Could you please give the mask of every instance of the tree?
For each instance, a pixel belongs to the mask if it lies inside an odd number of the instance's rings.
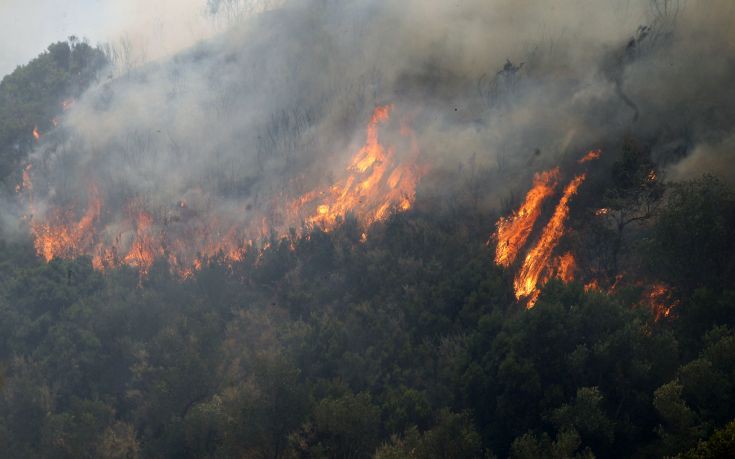
[[[676,457],[683,459],[715,459],[729,457],[735,457],[735,421],[732,421],[724,427],[716,431],[706,440],[701,442],[694,448]]]
[[[697,287],[708,287],[717,292],[724,288],[732,286],[735,278],[735,241],[732,237],[732,229],[735,225],[735,199],[729,189],[718,179],[713,176],[705,176],[700,179],[680,183],[672,186],[654,226],[649,243],[650,265],[653,272],[662,280],[681,289],[685,293],[692,293]]]
[[[469,413],[454,413],[445,408],[439,411],[433,427],[421,434],[415,426],[406,430],[402,437],[393,436],[390,442],[382,445],[376,452],[374,457],[378,459],[409,458],[440,458],[449,459],[495,457],[490,451],[483,450],[481,438],[474,427]]]
[[[624,140],[620,159],[613,164],[611,171],[611,184],[605,192],[603,203],[605,210],[605,217],[612,225],[615,232],[612,244],[612,257],[609,269],[609,278],[613,278],[620,272],[620,255],[624,246],[626,229],[632,225],[650,220],[655,214],[660,205],[664,190],[664,186],[658,178],[654,163],[650,159],[650,149],[642,145],[633,138],[628,137]]]
[[[329,398],[319,401],[314,407],[312,417],[298,441],[303,452],[313,457],[332,457],[353,458],[370,457],[377,445],[380,426],[380,409],[372,403],[370,395],[366,393],[355,394],[347,394],[337,398]]]

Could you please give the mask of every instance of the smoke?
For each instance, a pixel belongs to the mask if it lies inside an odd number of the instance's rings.
[[[730,186],[735,186],[735,169],[733,165],[735,161],[735,136],[731,135],[714,144],[701,143],[696,146],[690,154],[671,166],[668,172],[668,179],[676,181],[696,179],[704,174],[711,174],[719,176],[725,180]]]
[[[215,226],[213,237],[236,227],[248,238],[251,227],[284,233],[298,221],[285,207],[306,192],[327,189],[343,176],[350,158],[365,140],[365,126],[375,106],[392,102],[395,114],[381,130],[381,141],[396,148],[398,160],[405,160],[410,149],[400,137],[401,125],[410,126],[418,140],[422,162],[434,170],[452,169],[471,160],[493,170],[488,203],[496,203],[500,192],[525,183],[533,172],[595,147],[616,146],[626,132],[644,138],[677,178],[719,168],[732,153],[734,94],[729,88],[735,74],[733,56],[733,6],[727,1],[592,2],[584,0],[536,2],[466,0],[457,2],[407,0],[401,2],[306,0],[289,2],[234,22],[234,26],[172,57],[134,67],[88,91],[33,154],[33,220],[50,219],[50,209],[71,209],[79,220],[95,196],[103,201],[101,214],[95,217],[100,239],[121,241],[135,238],[134,211],[144,209],[169,233],[189,234],[181,226]],[[163,56],[213,32],[177,15],[178,10],[195,11],[196,2],[166,1],[155,6],[171,21],[164,23],[133,21],[143,29],[128,29],[131,36],[147,38],[169,34],[165,47],[148,56]],[[421,185],[428,193],[432,188],[430,174]],[[120,6],[123,17],[137,9]]]

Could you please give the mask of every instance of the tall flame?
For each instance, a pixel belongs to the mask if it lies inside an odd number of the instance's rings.
[[[412,131],[403,126],[400,133],[411,138],[411,151],[407,163],[397,163],[394,149],[385,147],[379,142],[378,127],[389,119],[393,106],[385,105],[376,108],[367,127],[366,144],[356,152],[346,170],[346,178],[337,182],[327,190],[302,196],[296,203],[296,207],[304,206],[311,201],[317,202],[313,212],[305,218],[307,223],[320,225],[327,230],[333,228],[339,220],[349,213],[353,213],[362,223],[368,225],[373,222],[385,218],[391,208],[408,211],[415,197],[415,187],[423,171],[415,164],[418,154],[417,143]]]
[[[533,307],[540,293],[540,288],[552,277],[556,277],[565,282],[573,281],[576,268],[575,258],[570,251],[552,259],[553,253],[565,232],[565,225],[569,212],[569,201],[587,177],[585,172],[574,178],[565,188],[551,218],[544,227],[536,244],[527,251],[522,264],[514,278],[514,287],[516,299],[527,299],[527,308]],[[542,202],[554,193],[559,177],[558,167],[535,176],[533,187],[529,191],[523,204],[512,216],[499,219],[495,235],[497,240],[495,263],[507,267],[511,265],[527,241],[540,214]],[[602,154],[600,150],[591,150],[578,160],[578,165],[599,159]],[[586,285],[586,289],[597,288],[597,283]]]
[[[386,105],[375,108],[367,127],[365,144],[352,156],[341,179],[327,187],[314,189],[296,198],[281,196],[272,199],[270,210],[277,218],[266,215],[267,210],[253,210],[244,205],[241,212],[250,214],[248,218],[225,220],[231,215],[221,216],[206,204],[191,206],[182,198],[170,209],[152,210],[141,197],[130,200],[121,211],[102,211],[103,197],[95,186],[90,186],[86,198],[86,211],[75,211],[75,205],[53,208],[38,216],[33,207],[30,163],[23,171],[23,181],[17,188],[27,199],[36,252],[46,261],[56,258],[70,258],[82,255],[91,256],[94,268],[101,270],[127,265],[136,268],[145,276],[157,258],[166,258],[173,270],[185,277],[200,269],[207,260],[217,256],[230,263],[243,260],[256,241],[274,235],[281,237],[289,235],[290,228],[321,226],[326,231],[330,231],[348,214],[352,214],[363,227],[387,217],[392,208],[399,211],[408,210],[414,202],[416,184],[426,170],[416,164],[419,154],[418,143],[412,131],[403,125],[400,133],[410,143],[409,151],[399,157],[393,148],[386,147],[379,141],[379,127],[388,121],[393,107]],[[64,108],[72,106],[70,101]]]
[[[509,217],[499,219],[496,225],[496,236],[497,240],[495,260],[496,264],[504,266],[510,266],[516,258],[519,252],[525,244],[532,231],[533,227],[541,212],[541,208],[544,201],[553,194],[558,183],[559,173],[559,168],[557,167],[548,171],[537,173],[534,178],[533,187],[529,190],[521,207]]]
[[[528,308],[532,308],[540,292],[538,287],[543,273],[547,266],[553,251],[564,233],[564,225],[569,213],[569,201],[586,178],[584,173],[575,177],[566,187],[552,217],[545,227],[537,244],[527,253],[522,266],[514,280],[515,295],[518,299],[528,298]]]

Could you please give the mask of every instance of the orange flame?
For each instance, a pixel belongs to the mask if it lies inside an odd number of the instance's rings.
[[[414,201],[416,184],[424,171],[415,165],[418,155],[417,143],[412,131],[404,125],[400,128],[402,135],[410,137],[412,146],[409,159],[406,164],[398,163],[395,152],[392,148],[386,148],[379,142],[378,127],[389,119],[393,106],[385,105],[376,108],[367,127],[366,144],[356,152],[346,170],[346,178],[336,183],[327,190],[308,193],[299,198],[294,205],[299,213],[301,208],[308,208],[312,201],[316,201],[314,211],[305,218],[307,223],[320,225],[327,231],[335,227],[339,220],[350,212],[365,226],[387,217],[389,209],[393,208],[403,211],[408,210]]]
[[[153,219],[151,215],[144,211],[142,211],[136,215],[136,236],[128,253],[123,257],[123,261],[130,266],[138,267],[143,275],[147,274],[156,258],[162,254],[162,247],[156,236],[153,232]]]
[[[677,303],[673,298],[672,294],[668,286],[662,283],[653,283],[645,294],[644,294],[649,305],[653,311],[655,318],[657,321],[665,317],[669,317]]]
[[[596,279],[592,279],[592,280],[585,284],[584,287],[584,291],[587,292],[595,291],[600,290],[600,287],[598,282]]]
[[[528,192],[522,205],[512,216],[499,219],[496,225],[497,229],[495,235],[497,239],[495,261],[497,265],[510,266],[517,257],[519,250],[523,247],[531,233],[533,227],[541,212],[541,206],[546,199],[553,194],[558,183],[559,167],[535,175],[533,187]]]
[[[87,207],[85,212],[77,222],[71,213],[56,210],[52,212],[51,222],[42,222],[32,221],[31,230],[34,236],[34,246],[38,255],[48,262],[56,257],[69,258],[85,254],[84,248],[92,246],[95,235],[94,230],[94,223],[99,217],[101,209],[101,202],[95,186],[90,186]],[[30,183],[27,189],[31,189]]]
[[[571,252],[567,252],[562,255],[558,257],[555,264],[556,276],[558,278],[564,282],[571,282],[574,278],[574,272],[576,268],[576,263],[574,257]]]
[[[564,233],[564,224],[569,214],[569,201],[586,178],[586,173],[577,176],[567,185],[550,221],[546,225],[538,242],[527,254],[520,270],[514,280],[515,293],[518,299],[529,298],[527,308],[532,308],[540,292],[538,284],[542,281],[541,277],[547,266],[552,253]]]
[[[254,246],[254,241],[272,236],[287,237],[291,228],[319,225],[326,231],[332,230],[345,215],[353,214],[363,228],[387,217],[392,209],[400,211],[409,209],[414,202],[416,184],[426,170],[416,164],[419,154],[418,143],[411,129],[401,125],[401,135],[408,138],[409,150],[400,157],[394,149],[381,145],[378,128],[389,120],[393,105],[376,107],[367,126],[366,142],[352,157],[345,170],[343,177],[328,187],[314,189],[295,199],[279,195],[272,203],[273,215],[243,205],[242,211],[250,214],[245,223],[237,219],[227,221],[214,215],[209,208],[183,199],[176,200],[170,208],[151,210],[143,200],[134,198],[124,207],[123,218],[108,222],[103,220],[121,212],[102,213],[102,198],[94,185],[89,188],[86,211],[75,211],[73,205],[66,208],[53,208],[42,215],[34,215],[32,205],[30,164],[24,169],[22,186],[17,189],[27,192],[31,216],[30,221],[36,252],[46,261],[56,258],[69,258],[85,255],[91,256],[94,269],[103,270],[125,265],[135,267],[145,277],[158,257],[167,259],[172,270],[186,279],[202,268],[212,257],[219,257],[229,264],[242,261]]]
[[[41,136],[36,125],[34,128],[32,132],[32,134],[36,142],[40,141]]]
[[[542,231],[539,240],[526,254],[522,264],[513,280],[516,299],[527,299],[527,308],[533,308],[540,293],[540,289],[553,275],[565,282],[573,281],[576,268],[574,256],[569,251],[552,259],[552,255],[565,232],[565,223],[569,213],[569,201],[587,177],[583,172],[574,178],[567,186],[550,219]],[[500,218],[497,224],[497,230],[495,234],[497,241],[495,263],[506,267],[511,265],[526,242],[540,213],[541,203],[554,192],[558,181],[559,169],[555,169],[536,175],[532,189],[528,192],[522,207],[510,217]],[[598,159],[601,155],[601,150],[591,150],[577,161],[581,164]],[[584,287],[589,290],[598,288],[597,282],[593,281]],[[603,215],[607,213],[607,209],[599,209],[595,215]]]
[[[590,150],[585,156],[578,160],[578,163],[581,164],[599,159],[601,155],[601,150]]]

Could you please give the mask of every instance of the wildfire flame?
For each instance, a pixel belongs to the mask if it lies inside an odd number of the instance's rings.
[[[574,278],[574,272],[576,268],[576,263],[574,257],[571,252],[567,252],[557,258],[555,265],[556,277],[565,282],[571,282]]]
[[[596,279],[592,279],[592,280],[585,284],[584,287],[584,291],[587,292],[595,291],[600,290],[600,287],[598,282]]]
[[[224,221],[202,208],[180,198],[170,209],[152,210],[143,199],[135,198],[128,202],[122,213],[125,218],[108,221],[115,210],[103,212],[104,197],[93,184],[88,187],[85,211],[75,211],[76,204],[53,208],[38,216],[33,207],[30,163],[23,171],[23,183],[17,187],[28,200],[30,226],[37,254],[47,261],[57,258],[71,258],[83,255],[91,257],[93,266],[100,271],[123,265],[136,267],[143,277],[149,272],[156,259],[165,258],[173,270],[184,277],[189,277],[209,259],[219,255],[228,263],[242,261],[255,245],[254,241],[273,235],[286,238],[291,228],[320,226],[329,232],[348,214],[352,214],[363,227],[387,217],[392,208],[401,211],[409,209],[414,202],[416,184],[426,170],[416,164],[419,156],[418,143],[412,131],[402,124],[400,133],[409,140],[410,150],[399,158],[394,149],[380,144],[378,128],[388,121],[393,107],[387,105],[376,107],[367,126],[366,142],[352,157],[344,172],[343,178],[327,187],[315,189],[295,198],[274,198],[271,207],[282,210],[281,223],[274,227],[261,211],[252,211],[245,224]],[[66,110],[73,101],[63,105]],[[364,231],[362,241],[368,238]]]
[[[578,163],[581,164],[599,159],[601,155],[601,151],[599,150],[590,150],[585,156],[578,160]]]
[[[54,210],[49,221],[31,223],[31,230],[34,236],[34,246],[38,255],[48,262],[56,257],[69,258],[83,255],[85,248],[91,246],[94,238],[93,224],[99,217],[101,209],[101,204],[96,187],[90,186],[87,208],[80,220],[75,221],[70,212],[62,212],[58,210]]]
[[[497,223],[495,236],[497,240],[495,260],[496,264],[508,267],[513,263],[519,252],[525,244],[532,231],[533,227],[541,212],[541,208],[544,201],[553,194],[558,183],[559,173],[559,167],[535,175],[533,186],[528,192],[522,205],[512,216],[505,218],[500,218]]]
[[[665,317],[669,317],[677,303],[674,299],[670,289],[666,284],[656,282],[649,287],[644,295],[654,314],[655,320],[659,320]]]
[[[569,201],[586,178],[584,173],[575,177],[566,187],[552,217],[545,227],[537,244],[527,253],[522,266],[514,280],[515,295],[519,299],[528,297],[528,308],[532,308],[540,292],[538,287],[553,251],[564,233],[564,225],[569,213]]]
[[[525,299],[527,308],[533,308],[540,293],[540,288],[554,276],[565,282],[573,281],[576,268],[576,262],[572,252],[567,252],[559,256],[553,257],[554,252],[565,232],[565,223],[569,214],[569,202],[586,178],[586,173],[581,173],[567,184],[551,218],[542,230],[538,240],[532,248],[527,251],[522,264],[514,278],[515,295],[518,300]],[[495,264],[508,267],[512,265],[520,251],[526,243],[541,212],[542,202],[554,193],[559,177],[559,167],[535,175],[533,185],[520,208],[509,217],[501,217],[496,224],[497,229],[495,235],[497,241],[495,259]],[[601,150],[591,150],[578,160],[579,165],[601,158]],[[588,290],[598,288],[595,282],[584,287]],[[607,212],[595,213],[601,215]]]
[[[541,287],[553,277],[568,283],[574,279],[576,264],[573,254],[569,251],[554,257],[554,252],[565,233],[565,224],[569,214],[569,202],[586,178],[586,173],[581,173],[567,184],[551,218],[543,229],[536,244],[527,252],[520,268],[514,278],[515,297],[519,300],[525,300],[527,308],[533,308],[540,294]],[[542,201],[553,194],[558,180],[559,168],[535,175],[534,184],[520,208],[509,217],[502,217],[498,220],[495,236],[497,240],[495,263],[506,267],[512,265],[516,257],[527,241],[539,216]],[[651,308],[657,321],[670,316],[677,303],[668,287],[661,283],[654,283],[644,290],[642,302]],[[614,292],[624,277],[618,273],[613,284],[606,290],[602,289],[597,279],[591,279],[584,286],[585,292],[598,291]],[[576,162],[582,164],[601,158],[601,150],[591,150]],[[609,214],[610,208],[599,208],[594,211],[595,216],[602,217]],[[655,170],[651,170],[646,178],[652,182],[657,179]]]
[[[36,142],[40,141],[41,136],[37,126],[34,126],[34,128],[32,132],[32,134]]]
[[[330,231],[347,213],[352,213],[365,225],[384,219],[392,207],[404,211],[409,209],[414,201],[416,184],[423,173],[422,169],[415,165],[419,153],[415,136],[404,124],[401,128],[401,134],[410,138],[412,146],[410,156],[406,163],[397,163],[394,149],[385,147],[379,142],[378,127],[389,119],[393,106],[385,105],[376,108],[367,127],[366,144],[356,152],[346,170],[346,178],[335,183],[330,189],[304,195],[295,203],[296,207],[309,207],[310,201],[316,201],[315,211],[306,217],[306,223],[317,224]]]

